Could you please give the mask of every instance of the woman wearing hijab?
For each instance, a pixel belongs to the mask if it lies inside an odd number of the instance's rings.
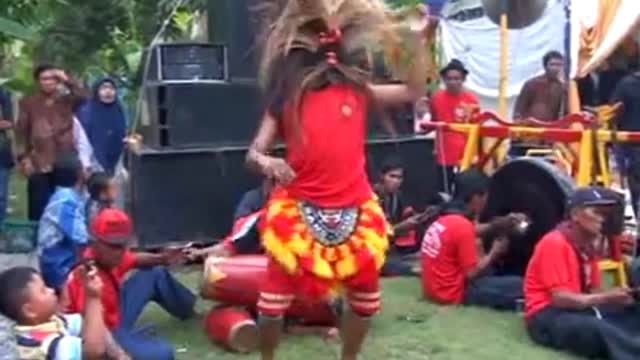
[[[85,130],[87,136],[93,148],[94,156],[107,173],[113,174],[124,148],[123,140],[126,134],[126,121],[124,109],[118,99],[117,92],[117,87],[114,80],[109,78],[105,78],[94,84],[93,91],[93,96],[79,111],[77,115]]]

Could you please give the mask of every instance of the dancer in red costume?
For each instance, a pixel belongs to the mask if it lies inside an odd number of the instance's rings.
[[[426,31],[426,12],[410,28],[415,50],[405,68],[408,85],[372,85],[370,75],[370,59],[368,46],[398,39],[397,27],[391,15],[378,0],[291,0],[278,10],[277,20],[267,26],[261,66],[261,80],[268,106],[247,158],[248,164],[254,169],[276,179],[279,185],[274,191],[266,207],[261,226],[262,244],[270,259],[258,304],[261,320],[261,351],[263,360],[273,359],[279,339],[282,317],[295,296],[316,300],[344,294],[350,309],[343,317],[341,332],[343,343],[342,360],[355,360],[369,329],[369,320],[380,308],[379,270],[384,263],[390,229],[369,183],[365,167],[365,148],[367,117],[374,104],[395,105],[413,101],[424,93],[426,77],[424,46],[421,35]],[[268,155],[271,146],[280,139],[288,146],[286,160]]]

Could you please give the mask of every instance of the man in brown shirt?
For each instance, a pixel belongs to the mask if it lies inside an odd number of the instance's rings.
[[[562,80],[565,60],[562,54],[556,51],[550,51],[543,57],[543,65],[546,73],[530,79],[525,83],[517,100],[515,105],[513,118],[515,122],[523,122],[530,118],[543,121],[554,121],[558,119],[566,113],[566,88]],[[543,146],[543,143],[529,141],[524,143],[514,142],[512,148],[511,154],[517,156],[523,156],[529,148]]]
[[[54,162],[61,154],[72,153],[77,153],[73,135],[73,122],[74,110],[84,99],[84,92],[77,82],[73,80],[63,71],[51,65],[41,65],[34,70],[34,77],[40,86],[37,93],[22,99],[19,105],[19,119],[16,126],[17,156],[22,173],[28,177],[28,194],[29,218],[34,221],[38,221],[54,189],[54,181],[52,171]]]

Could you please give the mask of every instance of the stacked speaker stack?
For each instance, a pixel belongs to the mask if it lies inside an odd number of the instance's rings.
[[[261,103],[256,79],[257,65],[254,31],[257,27],[251,11],[260,0],[209,0],[209,43],[183,43],[161,44],[150,49],[145,84],[145,112],[138,130],[144,137],[144,148],[131,154],[131,207],[141,247],[157,247],[169,242],[198,241],[210,241],[222,238],[231,227],[234,208],[243,193],[259,183],[260,179],[245,170],[244,161],[246,151],[255,132],[261,115]],[[426,140],[409,139],[402,142],[377,139],[368,142],[368,151],[375,164],[390,152],[400,152],[415,171],[407,173],[414,197],[422,200],[428,198],[435,181],[432,176],[433,162],[430,154],[431,142]]]
[[[253,47],[253,36],[249,13],[256,0],[210,0],[209,5],[209,43],[174,43],[158,44],[149,50],[144,85],[144,112],[137,131],[143,136],[144,146],[131,155],[130,209],[135,221],[141,247],[158,247],[170,242],[197,241],[210,241],[223,236],[231,224],[233,208],[243,192],[260,182],[244,169],[244,156],[260,116],[260,102],[256,81],[256,65]]]
[[[204,147],[235,146],[245,146],[250,140],[260,115],[260,102],[256,84],[256,70],[252,30],[256,28],[250,22],[250,10],[257,0],[211,0],[209,6],[209,43],[159,44],[152,49],[146,80],[146,94],[148,117],[142,132],[148,146],[163,149],[184,149]]]

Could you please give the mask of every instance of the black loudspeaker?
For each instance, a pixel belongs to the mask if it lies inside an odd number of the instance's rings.
[[[259,94],[255,85],[248,83],[202,83],[200,84],[159,84],[147,87],[146,97],[148,113],[146,121],[139,129],[145,140],[145,144],[154,147],[167,147],[178,148],[208,146],[247,145],[256,131],[261,109]]]
[[[219,82],[223,82],[227,80],[227,51],[225,46],[219,45],[200,43],[171,43],[169,44],[158,44],[152,48],[149,55],[151,57],[146,78],[148,82],[155,83],[159,82],[162,83]]]
[[[169,242],[180,241],[198,241],[204,237],[210,240],[224,236],[231,226],[233,209],[243,192],[259,184],[259,180],[245,170],[245,161],[246,147],[223,149],[148,151],[133,155],[130,165],[131,175],[131,212],[135,224],[140,246],[148,248],[161,246]]]
[[[231,230],[233,210],[244,192],[259,185],[260,179],[246,170],[245,165],[246,147],[229,147],[225,148],[213,148],[157,151],[148,149],[136,154],[131,154],[131,210],[141,247],[157,247],[173,241],[196,241],[206,238],[210,240],[222,238]],[[399,155],[405,160],[406,170],[404,193],[407,200],[417,209],[421,209],[435,196],[435,163],[432,155],[433,140],[420,138],[408,138],[395,141],[370,141],[367,146],[371,180],[375,181],[379,170],[377,166],[388,155]]]
[[[232,81],[243,81],[255,79],[257,72],[257,56],[255,42],[256,35],[255,31],[258,27],[259,16],[251,12],[261,0],[209,0],[209,39],[214,42],[226,44],[228,49],[229,69],[229,76]]]

